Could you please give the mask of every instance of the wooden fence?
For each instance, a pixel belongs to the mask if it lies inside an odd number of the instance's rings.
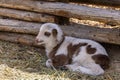
[[[62,24],[61,27],[64,31],[66,35],[74,36],[75,37],[91,39],[102,42],[117,44],[119,44],[120,46],[120,28],[103,28],[93,27],[85,25],[77,24],[72,24],[69,22],[69,18],[76,18],[82,20],[89,20],[103,22],[107,24],[110,23],[116,25],[120,25],[120,10],[114,10],[98,8],[93,8],[85,6],[78,5],[73,3],[73,2],[77,3],[76,2],[88,3],[89,0],[80,0],[82,1],[76,0],[77,1],[71,0],[0,0],[0,39],[3,40],[19,43],[23,43],[25,44],[37,46],[34,42],[35,37],[37,34],[40,27],[42,23],[49,22],[55,23]],[[120,5],[119,0],[112,0],[110,1],[106,0],[102,0],[105,4],[100,3],[100,5],[106,5],[113,6],[119,8],[120,8]],[[97,0],[92,0],[92,2],[95,1],[95,4],[98,4],[100,0],[99,1]],[[65,24],[67,25],[62,25]]]

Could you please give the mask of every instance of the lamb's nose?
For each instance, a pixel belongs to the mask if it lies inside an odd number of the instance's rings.
[[[35,43],[38,43],[40,41],[37,39],[35,39]]]
[[[35,43],[39,43],[43,42],[43,40],[35,39]]]

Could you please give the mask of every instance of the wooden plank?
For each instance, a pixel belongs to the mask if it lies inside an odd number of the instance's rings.
[[[119,44],[120,46],[120,28],[112,28],[114,29],[108,28],[101,28],[88,26],[84,25],[73,24],[69,25],[60,25],[60,26],[63,30],[65,34],[70,36],[82,38],[91,39],[101,42],[111,43],[115,44]],[[30,34],[37,35],[39,31],[40,25],[41,27],[41,24],[25,22],[15,20],[13,21],[14,20],[10,21],[12,20],[7,20],[7,22],[0,20],[0,24],[0,31],[15,32],[19,33],[23,33],[26,34],[24,33]],[[1,23],[1,22],[5,22],[3,23]],[[15,24],[12,24],[13,23]],[[32,26],[29,26],[30,25]]]
[[[71,4],[62,3],[58,2],[53,3],[51,2],[46,2],[27,0],[0,0],[0,6],[5,7],[13,8],[18,9],[28,10],[32,11],[45,13],[52,14],[59,16],[61,16],[71,18],[71,17],[74,18],[82,19],[87,20],[91,20],[103,22],[107,23],[120,24],[120,11],[113,10],[109,10],[97,8],[92,8],[84,6],[77,5]]]
[[[55,16],[51,16],[49,15],[43,14],[32,12],[23,11],[11,9],[4,8],[0,8],[0,16],[3,16],[16,19],[28,21],[39,22],[55,22]]]

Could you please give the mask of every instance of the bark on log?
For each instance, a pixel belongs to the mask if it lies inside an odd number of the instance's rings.
[[[42,24],[36,23],[34,23],[22,21],[7,19],[0,19],[0,31],[14,32],[19,33],[33,34],[37,34],[37,32],[38,32],[41,25]]]
[[[75,37],[90,39],[96,40],[96,41],[109,43],[118,44],[120,45],[120,29],[114,28],[113,29],[107,28],[102,28],[94,27],[83,25],[72,24],[67,26],[63,25],[65,26],[61,25],[60,27],[62,28],[66,35],[72,36]],[[7,24],[0,23],[0,31],[6,31],[10,32],[25,33],[30,34],[37,35],[41,24],[38,25],[37,23],[31,23],[27,22],[27,23],[19,21],[14,21],[14,22],[10,20],[11,21],[4,22],[7,23]],[[21,22],[22,26],[20,24]],[[28,26],[31,25],[33,26]],[[15,24],[12,24],[13,23]]]
[[[56,15],[71,18],[69,17],[81,19],[91,20],[103,22],[108,23],[120,24],[120,11],[112,10],[108,10],[96,8],[92,8],[84,6],[77,5],[71,4],[62,3],[58,2],[54,3],[50,2],[42,2],[38,1],[26,0],[0,0],[0,6],[3,7],[15,8],[16,9],[28,10],[32,11],[45,13],[52,14]]]
[[[20,43],[25,45],[34,46],[38,47],[43,48],[43,47],[36,44],[35,41],[35,36],[26,34],[22,34],[12,33],[4,32],[0,32],[0,40],[2,40],[16,43]]]
[[[4,8],[0,8],[0,16],[2,16],[16,19],[28,21],[39,22],[55,22],[55,16],[52,16],[44,14],[37,13],[24,11],[17,10]]]

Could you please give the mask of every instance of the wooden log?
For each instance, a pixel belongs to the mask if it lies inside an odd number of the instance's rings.
[[[69,18],[64,17],[60,16],[56,16],[56,18],[55,22],[58,24],[62,25],[67,24],[67,25],[70,24]],[[60,2],[69,3],[69,0],[40,0],[38,1],[43,1],[56,2]]]
[[[88,26],[84,25],[72,24],[70,25],[62,25],[60,26],[63,30],[65,34],[71,36],[76,37],[89,39],[96,40],[96,41],[109,43],[118,44],[120,45],[120,28],[101,28]],[[0,23],[0,31],[6,31],[11,32],[24,33],[36,35],[38,34],[39,30],[41,24],[38,25],[37,23],[22,22],[20,21],[21,22],[18,21],[8,20],[7,22],[3,22],[7,24]],[[21,27],[20,22],[22,25]],[[28,25],[33,25],[31,26]],[[13,23],[15,24],[12,24]]]
[[[16,9],[28,10],[32,11],[45,13],[52,14],[59,16],[67,17],[70,18],[74,18],[88,20],[98,21],[107,23],[120,24],[120,11],[113,10],[109,10],[97,8],[92,8],[84,6],[76,5],[73,4],[69,4],[57,2],[56,3],[39,1],[25,0],[0,0],[0,6],[3,7],[15,8]]]
[[[68,0],[71,2],[78,2],[76,3],[80,2],[78,3],[84,3],[91,4],[100,5],[111,6],[120,8],[120,0]]]
[[[16,19],[28,21],[39,22],[55,22],[55,16],[51,16],[49,15],[43,14],[32,12],[23,11],[11,9],[4,8],[0,8],[0,16],[2,16]]]
[[[101,42],[109,43],[118,44],[120,45],[120,28],[102,28],[89,26],[83,25],[73,24],[69,26],[61,26],[62,28],[65,32],[65,34],[75,37],[89,39]]]
[[[55,2],[66,2],[64,3],[71,1],[69,0],[37,0],[40,1],[44,1]]]
[[[18,43],[31,46],[35,46],[38,47],[43,48],[43,47],[36,44],[35,42],[35,38],[36,36],[25,34],[9,33],[5,32],[0,32],[0,40],[9,41],[9,42]]]
[[[38,32],[41,25],[42,24],[36,23],[34,23],[22,21],[7,19],[0,19],[0,31],[4,31],[11,32],[20,33],[33,34],[37,34],[37,32]]]

